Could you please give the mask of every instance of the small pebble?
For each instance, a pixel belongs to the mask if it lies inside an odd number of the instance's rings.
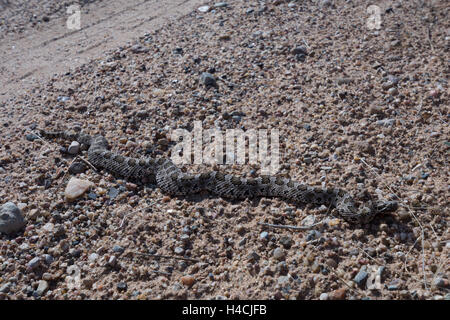
[[[338,289],[330,293],[329,296],[332,300],[341,300],[345,299],[347,291],[347,289],[343,287],[343,288]]]
[[[10,291],[12,284],[11,282],[8,282],[0,286],[0,293],[8,293]]]
[[[72,201],[78,198],[84,194],[89,188],[94,186],[95,185],[91,182],[87,180],[83,180],[73,177],[69,180],[69,181],[66,187],[65,192],[65,196],[68,201]]]
[[[0,211],[0,232],[7,234],[12,234],[18,231],[24,227],[26,223],[25,222],[20,209],[12,202],[7,202],[1,206]]]
[[[215,3],[214,6],[214,7],[219,8],[227,7],[228,5],[228,3],[224,2],[217,2],[219,3]]]
[[[398,279],[396,279],[394,280],[387,285],[387,289],[390,291],[399,290],[401,286],[401,281]]]
[[[72,141],[72,142],[68,148],[67,151],[70,154],[75,155],[79,153],[80,148],[80,144],[76,141]]]
[[[328,300],[329,299],[329,295],[326,293],[322,293],[319,298],[321,300]]]
[[[269,235],[268,232],[264,231],[262,233],[261,231],[259,238],[261,239],[259,240],[266,241],[269,239]]]
[[[308,233],[307,238],[306,236],[306,241],[310,241],[320,238],[321,234],[319,231],[315,230],[310,230]]]
[[[28,262],[27,267],[31,270],[33,270],[40,266],[41,260],[39,257],[36,257],[32,259]]]
[[[108,194],[109,198],[111,199],[115,199],[118,195],[120,193],[119,189],[113,187],[109,189]]]
[[[182,284],[190,287],[191,286],[194,284],[195,280],[193,276],[187,275],[182,277],[181,276],[181,280],[180,278]]]
[[[280,241],[280,245],[281,243],[285,249],[289,249],[292,245],[292,238],[289,236],[284,236],[282,238],[281,236],[279,243]]]
[[[113,249],[112,250],[117,253],[122,253],[124,252],[124,248],[118,245],[114,245]]]
[[[216,86],[216,80],[214,76],[210,73],[206,72],[203,72],[200,77],[200,80],[202,84],[208,87],[209,86]]]
[[[175,253],[179,255],[183,255],[184,253],[184,249],[181,247],[175,247],[174,250]]]
[[[120,292],[126,291],[128,287],[127,288],[127,283],[123,282],[119,282],[118,284],[117,282],[117,290]]]
[[[205,13],[203,12],[208,12],[210,9],[210,7],[208,6],[202,6],[198,8],[198,11],[202,12]]]
[[[44,280],[40,280],[38,286],[38,288],[36,290],[36,294],[39,296],[41,296],[48,290],[49,286],[48,282]]]
[[[37,135],[33,134],[27,134],[26,136],[26,140],[31,141],[35,141],[33,140],[39,139]]]
[[[433,286],[437,288],[445,288],[449,287],[449,282],[448,280],[441,277],[436,277],[433,282]]]
[[[365,266],[363,266],[353,280],[360,288],[363,288],[365,286],[368,276],[367,267]]]
[[[89,260],[89,261],[93,262],[97,260],[99,256],[97,253],[93,253],[91,254],[90,254],[88,258]]]
[[[257,253],[253,251],[254,252],[251,252],[248,256],[248,260],[252,262],[253,261],[257,261],[261,258],[260,257]]]
[[[73,174],[77,174],[85,172],[87,168],[85,164],[82,162],[76,161],[78,162],[73,162],[69,167],[69,173]]]
[[[292,54],[297,55],[301,54],[303,55],[307,55],[307,50],[305,46],[299,45],[301,46],[297,46],[292,50]]]
[[[285,253],[283,249],[281,248],[276,248],[273,252],[273,257],[278,260],[283,260],[285,256]]]

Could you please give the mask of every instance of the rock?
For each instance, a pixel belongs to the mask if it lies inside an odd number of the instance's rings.
[[[69,181],[66,187],[65,192],[65,196],[68,201],[72,201],[78,198],[86,192],[89,188],[94,186],[95,185],[91,182],[87,180],[83,180],[73,177],[69,180]]]
[[[58,225],[56,225],[53,230],[53,234],[55,237],[59,237],[64,235],[65,234],[65,230],[64,225],[60,224]]]
[[[276,271],[281,275],[286,275],[289,271],[289,269],[285,261],[282,261],[278,263],[276,267]]]
[[[353,79],[351,78],[345,78],[340,77],[336,78],[336,83],[339,85],[345,84],[349,84],[353,82]]]
[[[395,119],[381,119],[383,120],[379,120],[375,122],[375,124],[381,126],[390,127],[394,125],[395,123]]]
[[[393,96],[398,94],[398,92],[397,88],[393,87],[389,89],[388,92],[389,95]]]
[[[115,199],[118,195],[120,193],[119,189],[113,187],[109,189],[108,194],[109,198],[111,199]]]
[[[0,209],[0,232],[7,234],[12,234],[18,231],[25,226],[25,222],[21,212],[19,208],[12,202],[4,203]]]
[[[182,277],[181,276],[181,280],[180,278],[182,284],[190,287],[191,286],[194,284],[195,280],[193,276],[187,275]]]
[[[42,257],[45,262],[45,263],[49,265],[49,264],[53,263],[54,259],[50,254],[44,254]]]
[[[42,296],[48,289],[49,286],[47,281],[43,280],[40,280],[38,286],[37,290],[36,288],[36,293],[38,296]]]
[[[144,110],[137,112],[137,116],[141,118],[146,118],[148,116],[148,112]],[[182,55],[183,53],[183,48],[179,47],[175,48],[172,52],[175,54],[179,54]],[[143,116],[140,116],[139,114],[140,112],[144,112]]]
[[[339,289],[338,289],[330,293],[329,297],[333,300],[341,300],[345,299],[346,295],[346,293],[347,289],[344,287]]]
[[[393,85],[397,85],[399,83],[400,79],[397,77],[393,75],[388,75],[388,79]]]
[[[301,225],[306,227],[308,226],[312,226],[315,222],[315,217],[313,215],[309,215],[307,216],[302,220]]]
[[[118,253],[122,253],[124,252],[124,248],[118,245],[113,245],[115,246],[111,249],[115,252]]]
[[[319,300],[327,300],[329,299],[329,295],[326,293],[322,293],[319,298]]]
[[[365,141],[356,141],[353,143],[355,147],[361,155],[366,154],[373,155],[371,156],[375,155],[376,152],[374,148],[369,142]]]
[[[34,140],[38,139],[38,136],[34,134],[27,134],[26,136],[26,140],[30,141],[34,141]]]
[[[339,265],[337,263],[334,259],[330,258],[326,260],[326,264],[330,267],[334,269],[335,268]]]
[[[123,292],[121,291],[126,291],[127,289],[127,284],[124,282],[118,282],[116,288],[117,286],[118,291]]]
[[[198,8],[198,11],[202,12],[205,13],[203,12],[208,12],[210,9],[210,7],[206,5],[204,6],[202,6]]]
[[[134,45],[130,48],[131,52],[136,53],[134,54],[145,53],[149,52],[149,48],[142,47],[141,45],[137,44],[135,45]]]
[[[261,258],[260,257],[257,253],[253,251],[254,252],[252,252],[247,256],[249,257],[247,257],[250,262],[257,261]]]
[[[203,72],[200,77],[200,79],[201,83],[208,87],[211,86],[216,86],[216,80],[214,76],[210,73],[206,72]]]
[[[297,46],[293,49],[292,49],[291,53],[295,55],[299,55],[299,54],[303,55],[307,55],[307,48],[304,46],[300,46],[302,45],[298,46]]]
[[[363,266],[353,280],[360,288],[363,288],[365,285],[369,274],[368,274],[366,266]]]
[[[99,256],[97,253],[93,253],[91,254],[90,254],[88,258],[89,260],[89,261],[93,262],[97,260]]]
[[[438,288],[448,288],[449,286],[449,282],[448,280],[441,277],[436,277],[433,282],[433,287]]]
[[[110,256],[110,258],[108,260],[107,265],[111,266],[112,267],[116,266],[117,262],[117,260],[116,256]]]
[[[384,112],[383,107],[381,106],[375,105],[377,106],[371,106],[369,109],[369,113],[373,115],[378,114],[378,115],[382,115]]]
[[[388,90],[391,89],[394,85],[395,84],[390,81],[386,81],[388,82],[384,82],[382,85],[382,89],[384,90]]]
[[[425,172],[421,172],[420,177],[420,178],[425,180],[426,179],[428,178],[430,174]]]
[[[285,249],[289,249],[292,245],[292,238],[288,236],[285,236],[281,237],[281,238],[279,242],[283,245],[283,246]]]
[[[72,163],[69,167],[69,173],[74,174],[74,175],[77,174],[85,172],[87,168],[85,164],[82,162],[77,161],[77,162]]]
[[[330,0],[322,0],[321,3],[321,4],[323,7],[327,7],[332,5],[332,1]]]
[[[399,290],[401,287],[401,281],[402,280],[396,279],[394,280],[387,285],[387,289],[390,291]]]
[[[8,282],[6,283],[1,286],[0,287],[0,293],[8,293],[10,291],[12,284],[11,282]]]
[[[214,7],[219,8],[227,7],[228,5],[228,3],[224,2],[217,2],[219,3],[215,3],[214,6]]]
[[[308,233],[307,238],[306,236],[306,241],[310,241],[320,238],[321,234],[319,231],[315,230],[310,230]]]
[[[27,264],[27,266],[30,270],[34,270],[35,269],[41,265],[41,259],[38,257],[34,257],[34,258],[30,260]]]
[[[66,96],[58,96],[57,99],[58,102],[66,102],[70,100],[70,97]]]
[[[289,283],[290,279],[290,277],[288,276],[280,276],[277,281],[279,285],[285,285]]]
[[[83,286],[87,289],[91,289],[95,281],[94,280],[94,279],[88,277],[88,278],[83,279],[82,282]]]
[[[79,142],[75,141],[72,141],[70,145],[67,150],[68,153],[74,155],[78,154],[80,150],[80,146]]]
[[[283,249],[281,248],[276,248],[273,252],[273,257],[278,260],[283,260],[285,257],[285,253]]]
[[[183,255],[184,253],[184,249],[181,247],[175,247],[174,250],[175,253],[179,255]]]
[[[268,232],[264,231],[260,233],[259,239],[263,241],[268,241],[269,237],[269,236]]]
[[[245,227],[241,225],[237,225],[239,226],[236,226],[236,233],[242,236],[247,232]]]

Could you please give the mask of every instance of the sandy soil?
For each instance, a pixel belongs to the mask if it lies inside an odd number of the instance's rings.
[[[129,31],[140,38],[107,47],[109,42],[80,54],[90,61],[45,79],[43,70],[33,75],[38,81],[23,94],[8,92],[1,109],[0,164],[0,203],[12,201],[22,209],[27,225],[15,234],[0,236],[0,297],[6,299],[408,299],[449,299],[449,254],[448,97],[449,6],[446,1],[384,1],[380,7],[381,28],[369,29],[367,7],[365,1],[247,1],[227,1],[227,7],[213,7],[205,13],[192,6],[187,15],[166,23],[159,29],[133,29]],[[194,121],[201,121],[203,128],[279,129],[280,133],[281,174],[310,184],[341,187],[358,196],[366,189],[373,197],[399,200],[400,208],[392,214],[381,215],[368,225],[353,226],[329,214],[328,208],[298,208],[277,199],[230,201],[202,195],[180,198],[165,197],[157,188],[136,182],[132,183],[88,167],[73,176],[93,182],[91,190],[70,204],[63,198],[75,157],[62,152],[71,142],[32,139],[35,128],[57,129],[78,126],[91,133],[104,133],[113,148],[126,155],[170,155],[172,130],[179,128],[192,129]],[[219,165],[220,170],[248,176],[260,174],[260,165]],[[301,226],[315,221],[322,223],[308,230],[296,231],[263,226],[258,223]],[[217,78],[217,88],[205,88],[198,76],[207,70]],[[19,72],[9,78],[12,88],[19,89]],[[209,169],[202,165],[189,165],[186,169],[199,172]],[[8,75],[12,74],[11,63],[2,63]],[[16,54],[15,61],[27,64]],[[68,37],[82,37],[82,31]]]
[[[69,29],[66,22],[73,13],[67,13],[67,9],[74,1],[26,1],[10,1],[8,5],[3,4],[3,8],[0,12],[0,26],[2,27],[0,35],[0,53],[2,57],[0,64],[0,102],[4,101],[13,95],[27,92],[34,86],[48,80],[53,74],[62,74],[76,67],[88,62],[91,58],[96,57],[106,50],[114,48],[132,41],[137,36],[156,29],[168,21],[177,19],[202,3],[200,0],[180,0],[160,1],[152,0],[82,1],[80,7],[80,30]]]

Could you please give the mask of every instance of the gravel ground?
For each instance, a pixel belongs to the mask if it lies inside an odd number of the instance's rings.
[[[115,49],[94,60],[1,105],[0,168],[0,203],[13,202],[25,217],[25,226],[16,233],[0,236],[0,299],[364,299],[449,299],[449,256],[448,97],[449,7],[447,1],[408,1],[382,2],[380,30],[368,30],[365,1],[229,1],[226,6],[215,7],[212,1],[209,12],[196,11],[161,29],[141,36],[136,43]],[[122,180],[90,168],[73,168],[74,156],[61,152],[71,144],[33,138],[35,127],[50,129],[80,127],[92,133],[104,133],[113,148],[126,155],[136,154],[171,155],[170,131],[178,128],[193,129],[193,121],[202,121],[203,128],[279,129],[281,174],[314,185],[338,186],[358,195],[363,189],[384,199],[398,198],[401,207],[394,213],[378,217],[367,226],[353,226],[327,213],[327,208],[297,208],[275,198],[233,202],[202,195],[176,199],[161,194],[158,189]],[[66,202],[64,192],[71,175],[94,184],[74,202]],[[260,173],[259,165],[223,165],[220,170],[249,176]],[[308,230],[297,231],[261,226],[259,222],[300,226],[315,220],[323,223]],[[199,74],[208,71],[217,79],[217,88],[204,88]],[[192,171],[208,170],[204,165],[185,166]],[[70,174],[69,167],[82,173]]]

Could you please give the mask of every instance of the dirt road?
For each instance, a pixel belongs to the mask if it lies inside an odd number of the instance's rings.
[[[53,74],[70,71],[69,69],[80,65],[99,55],[106,50],[117,47],[148,31],[160,28],[163,24],[176,19],[201,6],[202,0],[169,0],[165,1],[151,0],[118,0],[114,1],[89,3],[81,7],[79,13],[80,29],[76,30],[76,10],[67,12],[67,8],[60,8],[57,17],[50,19],[44,15],[44,24],[38,28],[31,25],[26,25],[20,34],[3,34],[4,38],[0,44],[0,53],[2,57],[0,64],[0,102],[5,101],[15,95],[26,92],[36,84],[44,82]],[[20,12],[20,8],[15,8],[16,12],[12,16],[30,14],[30,12]],[[0,10],[0,17],[6,13]],[[68,29],[68,18],[69,24],[72,29]],[[4,7],[9,4],[5,1]]]

